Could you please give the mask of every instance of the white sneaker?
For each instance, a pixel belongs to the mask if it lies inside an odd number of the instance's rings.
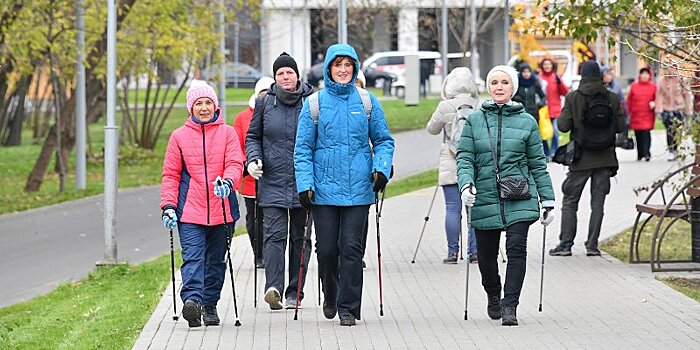
[[[264,296],[264,301],[269,304],[270,309],[273,310],[279,310],[283,309],[283,305],[281,301],[281,296],[279,292],[276,288],[273,287],[269,287]]]
[[[668,157],[667,158],[668,161],[675,161],[676,159],[676,154],[674,153],[669,153]]]

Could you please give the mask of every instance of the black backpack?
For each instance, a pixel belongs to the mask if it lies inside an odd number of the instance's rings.
[[[610,104],[610,100],[607,91],[604,93],[597,93],[591,97],[587,97],[586,105],[581,118],[583,129],[577,134],[579,143],[584,149],[599,150],[615,147],[616,136],[613,110]]]

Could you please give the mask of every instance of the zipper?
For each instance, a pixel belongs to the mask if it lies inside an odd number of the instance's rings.
[[[202,144],[204,163],[205,185],[206,190],[207,212],[207,225],[210,225],[210,201],[209,190],[208,183],[209,185],[207,168],[206,149],[206,141],[205,126],[201,124],[202,136],[203,134],[202,140]]]
[[[501,152],[502,128],[502,111],[505,105],[499,108],[498,121],[497,126],[498,128],[496,152],[497,150],[496,158],[498,163],[500,164]],[[506,227],[505,202],[500,196],[501,190],[500,178],[500,174],[496,173],[496,177],[497,175],[498,194],[500,211],[503,224],[504,228]],[[496,165],[500,170],[500,167],[497,163]]]

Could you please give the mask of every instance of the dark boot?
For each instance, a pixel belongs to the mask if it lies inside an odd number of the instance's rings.
[[[216,326],[220,324],[220,320],[218,316],[216,306],[210,306],[204,305],[203,308],[203,312],[202,316],[203,320],[205,326]]]
[[[343,326],[352,326],[356,325],[356,320],[354,316],[350,315],[341,315],[340,318],[340,325]]]
[[[514,306],[502,306],[502,311],[501,309],[502,317],[502,325],[505,326],[517,326],[518,324],[516,313],[516,307]]]
[[[498,296],[489,296],[488,298],[487,313],[490,318],[494,320],[500,319],[502,316],[500,301],[500,297]]]
[[[185,301],[182,311],[182,316],[188,321],[189,327],[197,327],[201,326],[201,319],[202,307],[200,301],[190,299]]]
[[[453,253],[455,254],[449,254],[447,258],[445,259],[443,259],[443,263],[446,264],[457,264],[458,262],[458,253]]]
[[[552,256],[570,256],[572,255],[571,248],[568,248],[561,245],[559,245],[549,251],[549,255]]]
[[[337,306],[336,302],[331,302],[333,303],[324,300],[323,307],[323,311],[325,318],[330,319],[336,318],[335,317],[337,313]]]

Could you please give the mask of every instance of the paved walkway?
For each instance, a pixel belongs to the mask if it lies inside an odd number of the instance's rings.
[[[133,349],[472,349],[700,349],[700,304],[657,281],[647,265],[626,265],[605,254],[601,257],[586,257],[582,248],[585,237],[577,237],[573,257],[560,258],[547,257],[543,313],[537,312],[542,235],[542,227],[536,224],[531,227],[528,255],[528,270],[518,312],[520,327],[501,327],[499,321],[491,321],[485,313],[486,301],[476,265],[471,265],[469,320],[463,321],[465,264],[443,265],[440,260],[447,254],[441,219],[444,215],[443,200],[440,190],[415,265],[410,262],[434,187],[422,190],[386,200],[382,221],[384,316],[379,316],[375,231],[371,228],[364,282],[363,319],[354,327],[340,327],[337,320],[326,320],[317,304],[316,259],[312,259],[306,291],[308,298],[303,301],[298,320],[293,320],[293,310],[271,312],[264,303],[253,309],[253,283],[252,254],[246,237],[236,238],[232,246],[241,327],[235,327],[230,286],[228,276],[218,308],[223,326],[188,329],[186,321],[172,322],[172,298],[169,285],[164,291],[163,297]],[[606,238],[631,225],[634,219],[634,203],[639,200],[630,191],[671,167],[657,148],[651,163],[637,163],[634,151],[619,151],[621,169],[608,199],[602,237]],[[586,194],[581,202],[579,232],[587,232],[588,198]],[[550,227],[546,240],[548,249],[556,244],[559,224],[558,217]],[[563,166],[549,165],[554,183],[560,185],[564,175]],[[662,135],[654,134],[656,146],[663,143]],[[262,272],[257,281],[262,284]],[[370,228],[375,226],[371,217]]]

